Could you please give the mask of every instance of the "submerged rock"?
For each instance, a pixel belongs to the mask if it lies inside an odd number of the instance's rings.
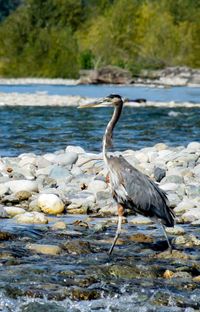
[[[48,223],[48,219],[47,218],[43,213],[35,212],[28,212],[21,214],[17,215],[13,218],[17,223],[28,224],[46,224]]]
[[[33,252],[45,254],[52,255],[56,255],[61,253],[61,249],[60,247],[55,245],[39,244],[29,244],[25,247]]]

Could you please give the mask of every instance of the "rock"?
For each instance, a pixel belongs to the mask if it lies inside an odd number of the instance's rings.
[[[156,167],[154,169],[154,177],[157,182],[160,182],[166,175],[166,170],[162,168]]]
[[[17,191],[19,192],[15,193],[15,196],[18,200],[19,198],[19,201],[27,200],[32,196],[31,192],[25,191]]]
[[[167,148],[168,148],[166,144],[162,143],[158,143],[153,147],[158,151],[167,150]]]
[[[137,216],[132,218],[129,220],[130,223],[136,225],[141,224],[145,225],[152,224],[152,223],[151,219],[150,219],[146,217],[141,216]]]
[[[5,206],[4,208],[6,212],[8,215],[8,216],[13,217],[17,215],[23,214],[27,211],[25,209],[17,207],[9,207]]]
[[[32,251],[33,252],[44,254],[51,255],[55,255],[60,254],[62,250],[61,249],[60,247],[55,245],[35,244],[29,244],[25,247],[28,249]]]
[[[1,197],[7,193],[8,193],[9,189],[9,187],[2,183],[1,185],[0,183],[0,197]]]
[[[169,175],[165,177],[162,181],[162,183],[175,183],[180,184],[184,182],[184,180],[182,176],[174,175]]]
[[[166,227],[165,229],[168,234],[173,235],[181,235],[185,234],[185,231],[183,227],[175,225],[174,227]]]
[[[179,214],[178,215],[183,213],[192,208],[194,208],[195,205],[193,201],[186,198],[184,199],[176,206],[174,210],[175,214]]]
[[[43,213],[35,212],[26,212],[26,213],[18,215],[17,215],[13,218],[17,223],[28,224],[46,224],[48,223],[48,219],[47,218]]]
[[[173,277],[174,276],[174,272],[169,270],[166,270],[163,275],[164,278],[169,279]]]
[[[169,202],[169,206],[172,208],[176,207],[181,201],[181,198],[175,193],[168,193],[167,196]]]
[[[66,229],[66,225],[65,222],[61,221],[57,221],[59,222],[54,223],[51,228],[54,230],[62,230]]]
[[[67,146],[65,150],[67,152],[65,153],[71,152],[79,154],[85,154],[85,151],[82,147],[78,146],[74,146],[68,145],[70,146]]]
[[[132,79],[132,75],[129,71],[116,66],[109,65],[101,68],[97,70],[81,70],[80,73],[81,78],[80,79],[80,83],[94,83],[94,84],[98,83],[121,84],[128,84],[130,83]]]
[[[45,213],[50,214],[59,214],[63,212],[64,210],[64,204],[60,198],[57,195],[53,194],[40,194],[38,198],[38,205],[41,210]]]
[[[76,163],[76,162],[78,159],[78,154],[74,152],[66,152],[68,153],[64,153],[62,154],[56,155],[55,160],[54,158],[53,162],[59,165],[66,166],[71,166]]]
[[[6,182],[5,185],[12,191],[10,192],[16,193],[20,191],[35,192],[39,191],[38,190],[38,186],[36,181],[24,180],[14,180],[12,181]]]
[[[38,199],[36,199],[32,200],[29,204],[29,206],[28,210],[30,211],[41,212],[41,210],[39,206],[38,205]]]
[[[178,185],[175,183],[164,183],[166,184],[161,184],[160,187],[163,191],[168,192],[173,191],[171,192],[175,192],[179,186],[180,185]]]
[[[186,193],[188,196],[188,197],[192,198],[199,197],[200,191],[200,185],[198,184],[189,184],[191,185],[187,185],[186,188]]]
[[[169,252],[169,250],[162,252],[154,256],[159,259],[174,259],[172,258],[185,260],[189,259],[189,256],[186,254],[180,251],[176,250],[172,250],[172,253]]]
[[[106,189],[107,188],[107,184],[103,181],[99,180],[95,180],[91,181],[88,185],[88,191],[90,191],[94,193],[96,193]]]
[[[8,217],[8,215],[5,209],[5,206],[4,208],[1,204],[0,207],[0,218],[4,218]]]
[[[57,183],[64,182],[66,183],[71,181],[72,177],[72,176],[69,170],[60,166],[54,166],[51,170],[49,174],[49,177],[55,180],[56,180]]]
[[[97,299],[101,297],[101,292],[97,290],[93,289],[89,289],[77,287],[72,289],[71,297],[72,299],[77,301],[84,300],[92,300]]]
[[[154,239],[153,238],[142,233],[138,233],[130,236],[129,237],[128,239],[135,242],[142,243],[153,243]]]
[[[199,165],[195,166],[193,170],[194,174],[198,177],[200,177],[200,164],[197,164]]]
[[[181,218],[183,222],[188,223],[195,221],[200,219],[200,209],[196,208],[192,208],[190,209],[186,212],[183,214]]]
[[[197,277],[196,275],[193,279],[193,282],[198,283],[200,283],[200,275],[199,275]]]
[[[190,234],[187,234],[183,236],[179,236],[174,239],[173,242],[176,245],[184,245],[186,247],[200,246],[200,239],[197,239],[194,235]]]
[[[190,142],[187,147],[187,149],[196,151],[200,151],[200,143],[198,142]]]
[[[90,254],[92,252],[91,249],[89,242],[84,241],[75,239],[71,240],[73,241],[67,241],[62,244],[62,248],[68,252],[70,254],[78,255],[85,254]]]

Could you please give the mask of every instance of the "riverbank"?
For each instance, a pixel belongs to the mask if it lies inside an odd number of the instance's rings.
[[[49,95],[45,92],[32,93],[30,94],[24,93],[0,93],[0,106],[64,106],[62,107],[73,106],[78,107],[79,105],[83,105],[89,102],[96,100],[96,98],[92,98],[79,96]],[[125,103],[126,106],[135,107],[168,107],[172,108],[179,107],[184,107],[189,108],[196,107],[200,107],[200,103],[184,102],[178,102],[172,101],[168,102],[152,101],[141,101],[140,103],[134,102]]]
[[[6,78],[0,77],[0,85],[30,85],[34,84],[55,85],[75,86],[78,85],[89,85],[93,84],[97,85],[102,84],[110,85],[139,86],[144,86],[161,88],[168,87],[166,88],[178,86],[200,87],[200,70],[186,67],[170,67],[160,70],[142,70],[140,75],[132,77],[131,73],[126,70],[113,66],[108,66],[97,70],[85,70],[81,71],[79,79],[46,78],[24,77],[26,78]]]
[[[167,229],[173,248],[172,255],[167,250],[167,245],[162,233],[150,219],[132,215],[130,211],[124,219],[123,231],[111,258],[107,253],[115,233],[117,218],[117,209],[111,195],[110,187],[101,154],[87,153],[79,146],[67,146],[65,150],[39,155],[33,153],[22,154],[17,157],[1,157],[0,162],[0,242],[1,254],[0,260],[1,282],[1,306],[3,310],[10,306],[10,311],[31,311],[35,308],[40,309],[50,308],[65,312],[66,306],[72,311],[78,307],[80,311],[95,311],[96,307],[101,311],[111,311],[118,308],[119,311],[134,309],[144,306],[153,311],[168,311],[172,308],[179,312],[183,312],[186,307],[198,312],[200,306],[200,279],[199,254],[200,238],[199,234],[200,214],[200,188],[199,184],[200,172],[200,143],[192,142],[186,146],[169,147],[162,143],[136,151],[128,150],[122,153],[130,163],[159,183],[160,187],[167,192],[170,205],[176,215],[177,226]]]

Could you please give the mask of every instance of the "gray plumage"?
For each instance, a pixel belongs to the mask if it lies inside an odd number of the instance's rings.
[[[111,169],[111,173],[115,175],[114,182],[112,174],[110,177],[110,181],[112,186],[113,192],[113,196],[117,203],[121,204],[125,209],[128,208],[141,215],[161,220],[162,223],[167,226],[170,227],[174,226],[174,215],[172,211],[169,207],[169,203],[165,192],[159,188],[157,184],[153,182],[150,178],[139,171],[135,168],[122,156],[116,157],[112,156],[108,159],[108,163]],[[124,198],[118,188],[115,184],[116,177],[117,175],[118,183],[122,186],[121,191],[124,187]]]

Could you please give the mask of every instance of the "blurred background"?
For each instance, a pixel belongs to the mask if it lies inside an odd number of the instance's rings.
[[[74,0],[0,0],[0,76],[7,77],[49,77],[78,78],[80,70],[99,68],[106,65],[115,65],[128,70],[135,76],[143,69],[159,69],[169,66],[188,66],[194,68],[200,67],[200,0],[194,0]]]

